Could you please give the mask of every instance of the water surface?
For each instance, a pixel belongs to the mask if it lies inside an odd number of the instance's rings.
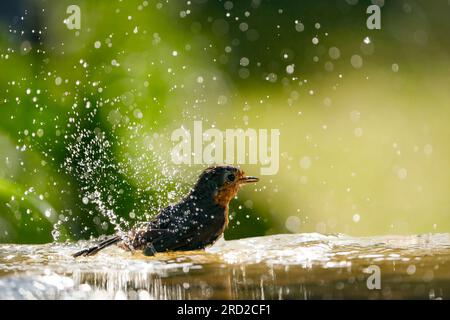
[[[450,234],[432,234],[408,236],[384,236],[359,238],[342,235],[302,234],[288,234],[219,242],[205,251],[158,254],[154,257],[146,257],[137,252],[133,254],[112,246],[93,257],[72,259],[71,254],[92,242],[83,241],[70,244],[23,245],[0,244],[0,299],[355,299],[450,299]],[[380,289],[369,289],[367,282],[375,265],[380,271]]]

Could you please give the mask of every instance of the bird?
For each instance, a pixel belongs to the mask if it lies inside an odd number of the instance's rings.
[[[186,251],[203,249],[212,244],[221,237],[228,225],[229,204],[236,195],[241,187],[246,184],[258,182],[259,178],[252,176],[248,176],[238,167],[227,165],[216,165],[207,168],[201,173],[196,183],[187,195],[176,204],[172,204],[164,208],[151,220],[142,224],[123,235],[118,234],[100,242],[95,246],[76,252],[73,257],[96,255],[100,250],[117,243],[123,249],[132,251],[141,250],[145,256],[154,256],[157,252],[178,251]]]

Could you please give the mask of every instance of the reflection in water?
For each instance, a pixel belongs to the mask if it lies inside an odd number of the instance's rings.
[[[348,298],[381,299],[415,298],[428,299],[450,298],[450,234],[434,234],[415,236],[390,236],[355,238],[342,235],[298,234],[294,235],[279,235],[220,242],[205,251],[158,254],[154,257],[145,257],[139,253],[131,254],[114,247],[108,249],[93,257],[73,259],[71,254],[89,243],[34,245],[0,245],[0,298],[5,299],[319,299],[341,299]],[[381,290],[369,290],[367,286],[367,267],[372,265],[379,266],[381,274]]]

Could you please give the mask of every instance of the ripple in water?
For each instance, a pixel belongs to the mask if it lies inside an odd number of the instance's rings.
[[[24,245],[0,245],[0,298],[5,299],[325,299],[361,298],[366,299],[398,299],[402,298],[437,299],[450,299],[450,234],[430,234],[414,236],[387,236],[356,238],[343,235],[292,234],[260,237],[229,241],[221,241],[204,251],[160,253],[153,257],[146,257],[137,252],[132,254],[113,246],[93,257],[77,259],[71,257],[72,253],[90,244],[86,241],[70,244]],[[367,271],[370,266],[379,266],[381,274],[381,290],[370,290],[367,286]]]

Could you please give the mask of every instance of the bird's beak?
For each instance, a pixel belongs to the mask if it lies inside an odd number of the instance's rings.
[[[252,176],[244,176],[239,179],[239,181],[241,184],[254,183],[259,181],[259,178]]]

